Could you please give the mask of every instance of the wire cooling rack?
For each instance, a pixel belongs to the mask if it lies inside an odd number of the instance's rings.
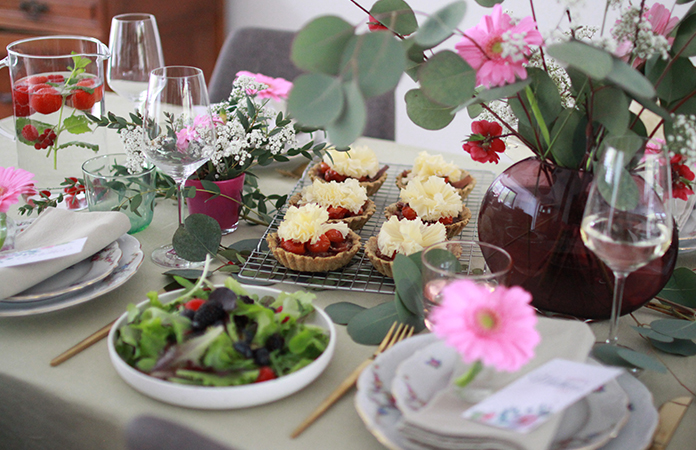
[[[321,273],[298,272],[286,268],[277,262],[269,250],[266,241],[266,235],[276,231],[285,214],[287,204],[276,215],[256,247],[244,264],[238,276],[242,279],[262,281],[290,283],[315,288],[349,290],[389,294],[394,293],[395,287],[393,279],[382,275],[374,267],[362,249],[356,254],[348,265],[339,270]],[[372,236],[376,236],[385,220],[383,212],[385,207],[399,200],[399,189],[396,185],[396,176],[404,171],[410,169],[411,165],[389,164],[388,178],[376,194],[371,197],[376,205],[376,212],[358,233],[363,244]],[[486,190],[496,176],[490,171],[468,170],[478,183],[464,202],[472,214],[472,218],[459,236],[460,240],[476,240],[477,220],[481,203]],[[305,172],[287,198],[300,191],[303,187],[311,183]]]

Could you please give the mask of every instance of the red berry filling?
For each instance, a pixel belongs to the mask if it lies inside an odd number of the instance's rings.
[[[328,231],[324,234],[314,243],[309,242],[301,243],[294,240],[290,240],[280,239],[280,247],[287,251],[298,255],[317,256],[321,257],[332,256],[341,252],[348,250],[350,246],[350,242],[344,238],[340,231],[334,229]]]

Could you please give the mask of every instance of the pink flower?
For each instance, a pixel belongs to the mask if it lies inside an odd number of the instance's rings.
[[[526,17],[514,25],[509,15],[503,13],[500,4],[495,4],[491,16],[484,16],[478,25],[466,31],[462,40],[454,46],[459,54],[471,67],[477,71],[477,84],[489,87],[503,86],[508,83],[513,83],[517,77],[524,80],[527,75],[524,65],[527,61],[526,56],[530,53],[529,45],[540,45],[544,42],[532,17]]]
[[[183,153],[186,149],[191,141],[199,140],[201,138],[200,129],[208,129],[223,123],[221,119],[216,114],[212,120],[212,126],[210,116],[206,115],[200,115],[195,117],[192,125],[187,126],[176,132],[177,140],[177,149]]]
[[[472,122],[472,134],[463,145],[463,150],[469,153],[474,161],[485,163],[488,162],[498,163],[499,159],[498,153],[504,152],[506,147],[504,142],[499,138],[502,134],[502,126],[496,122],[491,122],[484,120]]]
[[[532,296],[520,287],[505,288],[500,286],[492,291],[488,286],[477,284],[470,280],[456,280],[445,287],[442,291],[443,302],[434,309],[429,318],[433,323],[433,332],[458,351],[466,364],[481,361],[484,365],[493,367],[497,370],[512,372],[518,370],[534,356],[534,349],[540,341],[540,336],[535,327],[537,320],[534,309],[530,304]]]
[[[249,93],[250,95],[256,93],[259,99],[270,98],[279,101],[287,98],[289,93],[293,86],[292,82],[286,80],[282,78],[275,78],[260,74],[256,74],[246,71],[241,71],[236,74],[237,77],[241,76],[245,76],[253,78],[258,82],[268,85],[268,88],[255,92],[252,89]]]
[[[36,194],[34,187],[33,174],[22,169],[12,167],[6,168],[0,167],[0,212],[6,213],[10,206],[18,202],[19,196],[23,194],[32,195]]]

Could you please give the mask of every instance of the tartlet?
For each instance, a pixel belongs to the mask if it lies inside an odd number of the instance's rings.
[[[417,218],[413,220],[401,219],[393,216],[382,224],[379,234],[369,238],[365,245],[365,253],[377,271],[386,277],[393,277],[393,262],[397,253],[407,256],[422,250],[426,247],[446,240],[446,227],[440,223],[436,223],[429,225]]]
[[[400,189],[404,189],[410,180],[414,178],[418,178],[424,180],[433,175],[445,179],[446,182],[454,187],[463,200],[471,193],[476,185],[476,180],[468,171],[459,168],[453,163],[447,163],[444,159],[442,155],[432,155],[425,151],[420,153],[414,162],[413,168],[409,170],[405,170],[396,176],[396,184]]]
[[[291,205],[276,232],[269,233],[266,238],[270,251],[280,264],[292,270],[307,272],[325,272],[335,270],[347,265],[360,249],[361,245],[359,235],[349,229],[346,223],[328,223],[328,213],[326,209],[314,203],[310,203],[299,207]],[[333,240],[337,233],[341,234],[338,240]]]
[[[325,182],[316,179],[311,185],[304,187],[301,192],[294,194],[288,201],[289,205],[298,206],[308,203],[316,203],[326,208],[329,213],[328,223],[345,222],[351,230],[357,231],[363,227],[376,211],[375,203],[367,197],[366,189],[355,179],[347,179],[340,183],[335,181]]]
[[[327,150],[322,162],[310,167],[307,173],[311,180],[330,181],[342,181],[348,178],[353,178],[358,180],[361,185],[365,187],[368,196],[374,195],[386,180],[388,175],[387,172],[388,166],[379,167],[379,163],[376,156],[372,150],[365,146],[354,146],[348,151]]]

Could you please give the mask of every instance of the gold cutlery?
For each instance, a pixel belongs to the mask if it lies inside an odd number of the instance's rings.
[[[372,356],[359,365],[320,405],[293,431],[290,437],[295,439],[354,386],[361,372],[381,353],[392,347],[395,344],[413,335],[414,331],[414,327],[400,323],[397,328],[397,322],[394,322],[386,335]]]
[[[116,321],[115,320],[95,332],[58,356],[52,360],[51,359],[50,365],[54,367],[62,363],[76,355],[107,336],[111,328]]]
[[[678,397],[667,402],[660,407],[659,412],[659,421],[657,429],[653,438],[653,443],[650,450],[665,450],[689,406],[692,401],[692,397]]]

